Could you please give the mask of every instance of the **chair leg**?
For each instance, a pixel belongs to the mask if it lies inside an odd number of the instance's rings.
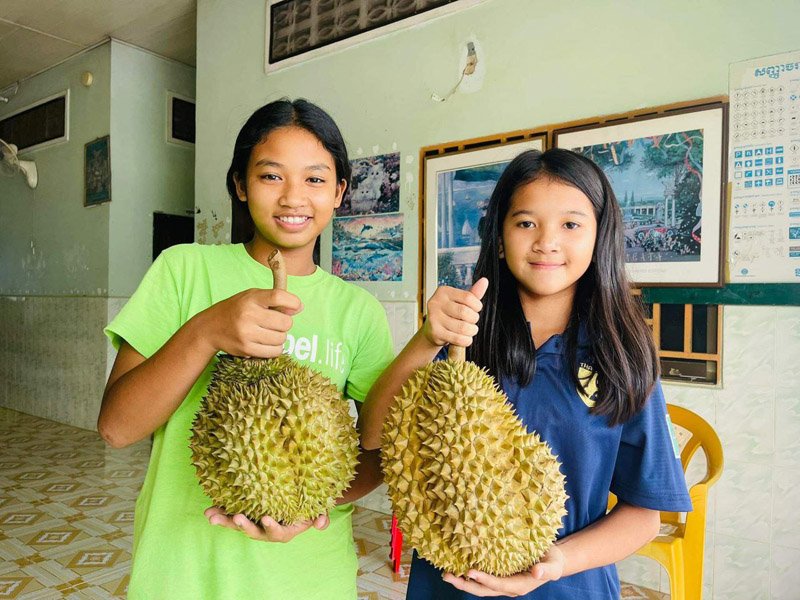
[[[703,567],[704,557],[702,554],[704,546],[700,545],[700,556],[692,556],[689,552],[685,558],[685,586],[686,592],[685,594],[686,600],[702,600],[703,582]]]
[[[686,591],[684,556],[681,549],[673,548],[671,560],[671,564],[667,569],[670,582],[670,600],[687,600]]]

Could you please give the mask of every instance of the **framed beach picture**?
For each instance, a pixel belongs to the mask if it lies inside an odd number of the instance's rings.
[[[555,146],[572,150],[592,159],[606,174],[618,199],[623,218],[626,262],[629,277],[634,283],[650,286],[722,286],[723,220],[727,113],[726,105],[721,102],[634,118],[625,121],[560,129],[553,132]]]
[[[402,281],[403,245],[403,213],[346,217],[337,217],[333,219],[333,232],[331,273],[348,281]]]
[[[423,307],[438,286],[445,285],[465,289],[470,287],[480,248],[483,220],[489,200],[500,175],[513,158],[524,151],[533,149],[544,151],[544,135],[475,149],[426,156],[423,165],[423,205],[420,210],[423,220],[421,228]]]
[[[85,144],[85,191],[84,206],[92,206],[111,201],[110,145],[110,136],[107,135]]]

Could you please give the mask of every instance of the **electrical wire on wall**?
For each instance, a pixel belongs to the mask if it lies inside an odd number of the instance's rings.
[[[444,96],[440,96],[434,92],[431,96],[431,99],[437,102],[444,102],[450,98],[456,93],[463,82],[465,77],[474,74],[478,61],[476,50],[473,42],[467,42],[467,61],[458,81],[452,89]]]

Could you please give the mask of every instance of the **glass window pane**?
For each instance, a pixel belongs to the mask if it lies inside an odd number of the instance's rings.
[[[684,305],[680,304],[661,304],[660,343],[660,349],[671,351],[683,351],[684,325]]]
[[[692,352],[706,353],[708,344],[708,311],[706,306],[702,305],[692,305],[692,327],[691,338],[692,336],[691,349]]]

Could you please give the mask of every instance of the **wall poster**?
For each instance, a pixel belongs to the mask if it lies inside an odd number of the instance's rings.
[[[800,282],[800,51],[731,64],[729,76],[730,116],[729,170],[732,183],[728,244],[730,279],[731,283]]]

